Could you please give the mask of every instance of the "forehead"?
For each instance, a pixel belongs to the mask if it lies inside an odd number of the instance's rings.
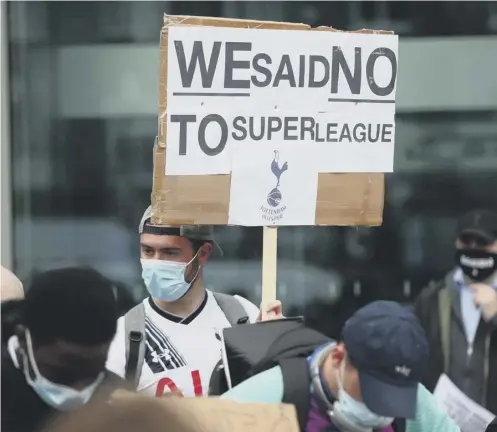
[[[190,242],[186,238],[178,236],[160,235],[146,233],[140,234],[140,242],[142,246],[147,246],[154,249],[174,248],[183,249],[191,249],[192,247]]]
[[[456,246],[460,248],[469,246],[473,247],[490,252],[497,253],[497,240],[490,244],[483,242],[480,238],[473,236],[464,236],[456,240]]]

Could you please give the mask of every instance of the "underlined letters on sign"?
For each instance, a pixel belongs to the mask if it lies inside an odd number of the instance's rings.
[[[395,103],[398,67],[398,38],[393,35],[366,34],[322,31],[278,30],[191,26],[169,26],[168,31],[166,109],[167,125],[165,175],[196,175],[229,174],[235,169],[235,154],[243,148],[260,149],[259,145],[267,146],[269,155],[276,151],[283,157],[286,148],[301,147],[306,160],[319,162],[312,168],[301,169],[294,163],[281,179],[287,179],[301,172],[389,172],[393,170],[393,151],[395,140]],[[280,217],[279,203],[276,209],[270,205],[263,215],[270,218]],[[284,186],[279,185],[270,200],[273,204],[282,199]]]

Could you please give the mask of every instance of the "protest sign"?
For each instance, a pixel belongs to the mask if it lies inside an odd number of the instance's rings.
[[[279,404],[240,403],[216,398],[166,398],[166,403],[176,405],[178,409],[185,413],[185,417],[189,417],[191,424],[195,426],[197,431],[208,432],[295,432],[299,431],[296,414],[295,407],[291,405]]]
[[[44,432],[86,432],[91,431],[120,432],[134,431],[153,432],[161,430],[180,432],[299,432],[295,407],[291,405],[281,404],[240,403],[216,398],[186,398],[172,394],[161,398],[152,398],[135,393],[121,390],[114,393],[110,402],[102,404],[88,404],[80,409],[63,415],[50,422]]]
[[[155,147],[154,186],[152,197],[153,222],[157,224],[227,224],[252,226],[311,225],[380,225],[382,217],[384,185],[383,172],[391,172],[393,168],[395,97],[397,77],[397,37],[387,32],[339,32],[329,28],[310,29],[307,25],[244,20],[177,16],[166,16],[161,38],[161,60],[158,141]]]
[[[160,225],[198,224],[264,226],[262,308],[276,298],[277,230],[270,228],[285,225],[381,225],[384,195],[384,173],[393,171],[398,38],[389,32],[377,31],[340,32],[326,27],[314,28],[301,24],[180,16],[165,16],[161,37],[161,60],[159,102],[159,134],[154,150],[154,181],[152,197],[152,223]]]

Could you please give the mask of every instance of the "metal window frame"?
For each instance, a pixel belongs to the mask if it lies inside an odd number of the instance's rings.
[[[13,268],[13,222],[12,203],[11,150],[10,119],[10,100],[9,59],[8,27],[7,2],[1,2],[0,9],[0,53],[1,57],[0,78],[1,113],[0,128],[1,135],[0,148],[0,224],[1,228],[0,235],[0,262],[2,266],[11,269]]]

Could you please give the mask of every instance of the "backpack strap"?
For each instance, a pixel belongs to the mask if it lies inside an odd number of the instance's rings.
[[[125,378],[127,380],[133,385],[135,389],[138,387],[144,361],[145,353],[145,339],[146,335],[145,330],[145,308],[143,303],[140,303],[129,311],[125,316],[125,341],[126,355]]]
[[[439,315],[440,325],[440,330],[442,350],[444,362],[444,373],[448,373],[450,366],[450,338],[451,316],[451,300],[450,291],[446,288],[444,288],[439,291],[438,296]]]
[[[213,295],[220,308],[225,315],[228,321],[232,327],[238,324],[248,323],[249,318],[245,309],[242,305],[239,300],[234,297],[234,296],[222,293],[214,292]]]
[[[284,387],[283,402],[294,405],[296,409],[300,430],[305,432],[307,424],[310,408],[310,396],[311,378],[307,358],[303,357],[298,357],[294,358],[286,358],[278,361],[282,372]]]

